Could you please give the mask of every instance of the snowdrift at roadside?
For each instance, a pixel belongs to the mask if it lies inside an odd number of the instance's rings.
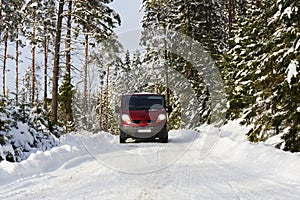
[[[49,172],[54,171],[67,164],[71,160],[77,158],[86,153],[83,148],[80,140],[80,136],[76,135],[65,135],[61,137],[61,144],[58,146],[46,151],[38,151],[32,154],[25,160],[19,163],[15,163],[7,161],[0,162],[0,170],[1,184],[23,178],[30,177],[34,175],[41,174]]]
[[[244,165],[245,169],[254,170],[258,169],[265,168],[266,172],[267,173],[275,175],[279,177],[283,177],[288,179],[297,181],[300,180],[300,153],[296,153],[286,152],[282,150],[275,148],[270,144],[266,144],[262,142],[257,144],[255,143],[250,143],[245,137],[245,132],[250,128],[246,128],[239,125],[238,121],[234,121],[222,127],[220,132],[221,138],[218,143],[215,147],[212,153],[213,155],[218,157],[223,162],[239,163],[239,165]],[[226,137],[222,137],[223,133]]]

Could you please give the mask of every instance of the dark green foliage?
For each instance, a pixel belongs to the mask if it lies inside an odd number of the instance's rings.
[[[2,135],[0,135],[0,145],[5,145],[6,143],[5,137]]]
[[[21,28],[22,33],[27,39],[31,41],[31,43],[40,47],[43,47],[44,37],[46,37],[50,39],[53,38],[55,31],[55,23],[56,15],[55,17],[56,9],[56,4],[55,0],[34,0],[26,2],[28,3],[21,6],[18,11],[22,15],[18,22],[22,24],[22,30]],[[34,40],[32,37],[32,29],[33,25],[35,28],[35,33]]]
[[[75,0],[74,3],[74,12],[71,14],[74,16],[74,20],[77,26],[75,34],[78,35],[82,27],[84,33],[90,33],[94,39],[95,38],[98,43],[108,38],[113,32],[113,28],[114,28],[121,23],[120,16],[113,10],[105,4],[112,2],[111,0],[97,0],[89,1]]]
[[[8,118],[8,113],[6,111],[6,99],[2,97],[0,97],[0,131],[7,131],[9,130],[9,126],[8,125],[10,122]],[[4,138],[3,139],[4,141]]]
[[[188,36],[200,43],[203,47],[218,64],[221,56],[226,47],[226,13],[225,15],[226,3],[223,1],[213,1],[209,0],[205,1],[195,0],[189,0],[181,1],[177,0],[167,1],[161,1],[143,0],[143,6],[145,13],[142,22],[142,26],[149,29],[162,27],[168,30],[173,30]],[[198,113],[201,117],[201,123],[209,122],[210,114],[210,94],[201,74],[202,72],[196,70],[198,66],[193,66],[187,59],[174,54],[173,52],[167,52],[163,49],[159,51],[150,49],[153,35],[149,35],[147,32],[142,35],[141,43],[147,47],[147,51],[144,57],[144,63],[150,63],[158,60],[162,57],[167,61],[168,67],[174,69],[187,79],[191,85],[198,99],[199,107]],[[179,48],[188,44],[182,44],[183,41],[176,41]],[[187,55],[197,57],[200,55],[188,55],[193,53],[190,48],[190,52],[186,52]],[[171,39],[176,40],[176,38]]]
[[[18,107],[6,105],[4,110],[2,105],[0,110],[1,122],[5,122],[5,126],[1,126],[0,135],[0,145],[6,146],[8,150],[0,152],[0,157],[5,156],[0,159],[5,160],[13,162],[17,161],[17,162],[21,161],[25,159],[29,156],[32,151],[39,150],[45,151],[57,145],[58,141],[54,135],[58,136],[61,135],[62,130],[57,127],[53,127],[48,117],[48,113],[42,109],[38,107],[33,108],[29,105],[24,104],[20,104]]]
[[[278,134],[283,135],[282,140],[277,146],[286,150],[295,151],[299,151],[299,121],[300,103],[299,99],[300,93],[299,70],[300,56],[299,33],[300,13],[299,9],[300,5],[299,1],[282,0],[278,1],[261,1],[258,8],[253,1],[246,1],[245,7],[246,11],[239,12],[237,22],[235,26],[235,35],[231,42],[232,48],[228,54],[224,57],[224,65],[223,72],[229,96],[230,107],[227,115],[229,119],[234,119],[243,116],[244,120],[242,124],[253,125],[255,126],[247,133],[249,140],[255,142],[264,141],[273,136]]]
[[[11,120],[9,118],[9,114],[6,110],[7,105],[6,100],[5,98],[1,97],[0,98],[0,145],[6,145],[8,142],[8,137],[5,133],[9,131],[10,130],[10,126]],[[1,157],[1,153],[0,156],[0,161],[6,159]]]
[[[75,126],[73,116],[72,106],[74,91],[74,87],[71,83],[71,79],[68,73],[64,77],[63,81],[59,89],[59,111],[60,115],[59,116],[59,120],[62,126],[65,126],[67,132],[73,131],[75,130]]]
[[[83,114],[84,104],[82,97],[83,93],[78,89],[77,88],[74,92],[73,99],[73,112],[75,128],[78,130],[82,130],[95,131],[99,130],[99,120],[97,111],[98,99],[98,94],[93,93],[89,95],[87,110],[86,114],[85,115]],[[101,105],[104,106],[105,104]]]
[[[285,144],[283,150],[287,151],[296,152],[300,152],[300,128],[299,126],[297,127],[292,127],[289,131],[288,133],[284,134],[282,138],[285,142]]]

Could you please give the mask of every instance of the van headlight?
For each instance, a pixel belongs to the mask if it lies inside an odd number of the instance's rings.
[[[121,115],[121,120],[129,124],[131,123],[131,120],[129,116],[130,115],[124,114]]]
[[[166,115],[164,114],[159,114],[157,119],[157,123],[162,122],[164,122],[166,119]]]

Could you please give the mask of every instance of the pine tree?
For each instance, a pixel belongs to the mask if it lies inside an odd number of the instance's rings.
[[[62,27],[62,21],[63,15],[62,17],[64,5],[64,0],[60,0],[59,3],[59,7],[57,17],[57,21],[55,38],[54,49],[55,47],[54,54],[54,62],[52,80],[52,100],[51,104],[52,110],[52,122],[53,124],[57,124],[58,114],[57,116],[58,110],[58,87],[59,71],[60,67],[59,66],[59,58],[61,37]]]
[[[59,108],[60,114],[59,121],[60,121],[64,123],[62,125],[66,127],[66,131],[69,132],[74,130],[75,126],[73,116],[72,106],[72,101],[74,94],[74,87],[71,83],[70,85],[70,75],[67,73],[66,73],[61,84],[59,88]]]
[[[255,73],[261,78],[254,82],[255,87],[261,92],[257,95],[258,102],[254,104],[251,110],[253,112],[259,113],[255,120],[256,126],[248,134],[251,139],[263,140],[275,135],[282,134],[284,130],[287,131],[282,137],[283,141],[282,146],[285,150],[289,150],[293,152],[300,151],[300,138],[296,135],[300,132],[299,110],[298,108],[300,104],[299,99],[299,61],[299,44],[297,45],[299,38],[299,31],[300,13],[299,9],[300,3],[287,0],[286,0],[267,5],[268,17],[266,34],[268,34],[265,39],[265,44],[259,52],[258,63],[258,68],[259,72]],[[291,77],[289,77],[290,70],[293,70]]]
[[[52,51],[50,49],[54,42],[55,28],[55,24],[57,16],[55,15],[56,13],[56,4],[54,0],[46,0],[48,1],[43,1],[43,6],[42,4],[43,12],[41,13],[42,17],[40,18],[44,19],[41,32],[39,32],[40,42],[41,40],[44,56],[44,79],[43,84],[44,86],[43,91],[44,89],[43,100],[43,106],[45,110],[48,110],[48,64],[49,66],[48,59],[49,55]]]
[[[59,101],[61,113],[61,118],[65,125],[68,132],[73,131],[74,129],[74,123],[72,107],[73,100],[72,102],[73,97],[74,91],[73,92],[74,87],[71,82],[71,51],[71,40],[72,34],[71,36],[72,24],[72,12],[73,2],[69,0],[68,5],[67,25],[66,36],[66,42],[65,46],[66,50],[65,49],[66,55],[66,70],[62,84],[59,88],[60,92],[59,95]]]
[[[130,84],[129,83],[129,75],[131,68],[132,63],[131,60],[129,51],[127,49],[125,56],[125,61],[124,59],[122,67],[125,73],[127,78],[124,80],[126,81],[125,84],[127,88],[127,91],[129,91]]]
[[[13,0],[14,1],[1,1],[0,7],[1,13],[0,17],[1,21],[0,22],[0,36],[1,34],[0,42],[3,42],[4,45],[3,50],[3,57],[2,78],[2,87],[3,96],[7,96],[6,89],[6,72],[7,68],[8,50],[8,41],[15,42],[18,35],[18,31],[15,30],[19,30],[20,16],[20,8],[23,4],[25,2],[21,1],[17,1]]]
[[[257,25],[254,25],[257,19],[260,21],[266,18],[265,14],[260,8],[255,5],[253,1],[244,1],[235,6],[236,8],[236,17],[234,21],[232,33],[235,37],[230,38],[229,43],[230,51],[224,59],[222,63],[226,65],[223,70],[224,79],[226,84],[227,91],[229,102],[228,118],[231,119],[239,118],[244,108],[249,107],[255,100],[253,92],[250,88],[252,85],[248,78],[245,77],[251,69],[255,69],[255,66],[247,65],[247,59],[244,58],[247,56],[253,56],[252,50],[253,52],[256,46],[257,47],[261,46],[261,37],[258,36],[257,31],[262,30],[263,27],[257,28]],[[255,34],[251,33],[256,30]]]
[[[13,40],[15,43],[15,84],[15,99],[16,105],[18,105],[19,99],[19,58],[20,53],[19,50],[20,47],[24,47],[24,45],[22,41],[19,37],[21,26],[23,19],[22,10],[24,3],[24,1],[15,1],[15,7],[14,5],[15,11],[14,16],[15,26],[15,30],[13,34]]]
[[[47,49],[45,49],[45,43],[49,37],[49,36],[54,35],[53,30],[54,23],[52,18],[54,17],[55,4],[55,0],[45,1],[41,1],[31,0],[26,2],[26,4],[22,8],[22,32],[23,34],[31,44],[31,52],[32,56],[31,60],[32,74],[31,78],[32,84],[32,92],[31,103],[33,104],[35,100],[36,93],[35,89],[36,77],[36,49],[40,47],[44,47],[44,53],[47,53]]]
[[[75,0],[74,3],[74,13],[73,11],[74,20],[77,25],[76,31],[76,35],[79,35],[80,29],[84,29],[83,30],[82,34],[84,34],[85,54],[84,52],[85,57],[84,59],[83,74],[84,80],[83,78],[84,90],[83,94],[84,104],[84,113],[87,113],[88,106],[87,103],[88,94],[87,93],[87,80],[89,52],[89,48],[90,38],[94,39],[96,43],[98,43],[107,39],[113,34],[113,28],[114,28],[121,23],[119,15],[108,6],[105,5],[113,1],[109,0],[99,0],[87,1]]]
[[[99,120],[100,128],[107,131],[112,131],[116,130],[116,124],[115,120],[113,116],[114,110],[114,105],[110,102],[114,102],[116,97],[123,92],[121,92],[113,85],[118,85],[118,82],[115,78],[113,82],[113,77],[119,73],[120,66],[123,66],[122,59],[121,61],[120,55],[123,49],[122,45],[118,41],[116,35],[112,35],[109,39],[106,40],[101,43],[99,48],[94,52],[92,56],[93,62],[95,62],[99,69],[100,81],[100,85],[98,103],[96,107],[99,111]],[[124,85],[125,80],[122,84]]]
[[[244,123],[254,125],[247,135],[252,142],[264,141],[275,135],[282,135],[283,141],[277,144],[277,147],[292,151],[299,151],[299,138],[296,133],[299,132],[299,72],[299,34],[299,3],[294,1],[284,0],[279,1],[265,1],[247,2],[246,12],[241,14],[235,31],[236,35],[232,41],[234,45],[230,52],[232,61],[226,77],[230,86],[232,92],[230,113],[236,113],[231,116],[240,117],[239,113],[244,113]]]
[[[149,29],[161,27],[165,28],[165,34],[169,30],[176,31],[186,35],[202,44],[203,47],[218,63],[221,58],[221,54],[225,50],[226,46],[225,42],[226,38],[226,25],[226,18],[225,14],[226,4],[222,1],[208,1],[186,0],[184,1],[174,0],[170,3],[169,1],[165,1],[143,0],[143,7],[145,11],[145,15],[142,21],[143,27]],[[154,35],[144,34],[142,40],[142,44],[148,47],[144,62],[149,62],[158,61],[160,57],[165,59],[169,67],[174,69],[188,79],[194,90],[199,100],[201,114],[203,121],[208,120],[210,111],[209,106],[209,95],[201,74],[202,72],[197,71],[196,69],[202,66],[194,66],[188,62],[188,58],[183,58],[173,52],[159,51],[151,49],[152,38],[156,33]],[[186,44],[185,41],[180,41],[176,37],[171,39],[179,48],[188,45],[192,48],[192,44]],[[191,55],[193,49],[189,48],[186,53],[190,58],[200,56],[198,55]],[[167,80],[168,74],[168,70],[165,70]]]

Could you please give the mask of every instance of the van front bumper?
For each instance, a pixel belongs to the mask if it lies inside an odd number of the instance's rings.
[[[167,127],[166,125],[163,125],[159,126],[120,126],[120,133],[121,137],[126,138],[140,139],[153,138],[160,137],[163,135],[167,134]]]

